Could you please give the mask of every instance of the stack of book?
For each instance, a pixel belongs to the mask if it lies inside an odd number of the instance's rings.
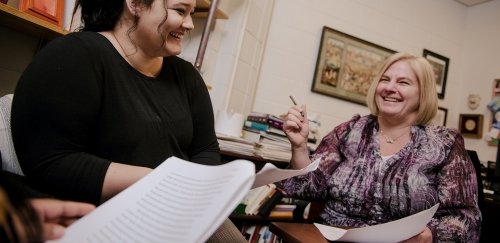
[[[249,114],[246,119],[244,125],[247,129],[248,128],[255,130],[267,132],[271,130],[274,130],[281,131],[283,127],[284,122],[283,119],[271,114],[259,112],[254,111]]]
[[[304,220],[308,218],[310,207],[310,202],[304,200],[293,198],[286,197],[282,197],[282,198],[274,207],[271,211],[268,217],[274,220],[293,220],[298,222],[302,222]]]
[[[311,202],[294,198],[286,197],[284,192],[274,184],[270,184],[250,190],[232,214],[235,215],[242,215],[253,216],[258,215],[264,219],[281,220],[289,220],[302,221],[307,218],[307,215],[309,210],[308,206]]]
[[[221,134],[217,134],[221,150],[238,154],[252,156],[256,156],[267,160],[276,161],[283,161],[288,162],[291,158],[291,145],[286,135],[282,130],[284,122],[282,118],[271,114],[253,111],[249,114],[246,119],[243,126],[242,137],[240,138],[229,137]],[[314,133],[310,133],[308,140],[310,148],[315,146],[316,140]]]
[[[223,135],[221,134],[217,134],[218,141],[221,151],[227,151],[238,154],[250,156],[254,156],[257,155],[256,151],[256,147],[260,146],[257,141],[244,138],[235,137]]]
[[[245,215],[259,215],[263,217],[268,217],[271,212],[276,204],[280,202],[283,196],[281,189],[277,188],[275,184],[270,184],[253,189],[249,191],[244,199],[240,204],[240,213],[244,212]]]
[[[243,236],[247,239],[249,243],[273,243],[280,242],[280,239],[269,230],[269,226],[267,225],[251,225],[247,226],[244,226],[242,230]]]
[[[249,114],[244,124],[245,135],[248,136],[255,137],[257,133],[259,136],[259,145],[256,149],[256,154],[265,159],[280,161],[289,161],[291,158],[291,146],[285,134],[282,130],[284,122],[282,119],[275,115],[254,111]]]

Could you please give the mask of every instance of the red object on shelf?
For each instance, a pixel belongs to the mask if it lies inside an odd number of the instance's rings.
[[[61,27],[62,27],[63,23],[64,5],[64,0],[20,0],[20,11],[25,12],[29,14]],[[2,0],[0,1],[6,1]]]

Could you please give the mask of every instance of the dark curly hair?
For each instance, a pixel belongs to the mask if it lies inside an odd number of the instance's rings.
[[[122,13],[125,6],[125,0],[77,0],[73,12],[73,16],[80,7],[81,11],[81,16],[82,26],[78,27],[78,31],[91,31],[96,32],[105,31],[109,31],[113,29],[117,23]],[[150,8],[152,4],[155,0],[132,0],[132,3],[137,6],[143,6]],[[136,29],[139,20],[139,16],[134,16],[134,24],[127,32],[130,39],[130,33]],[[169,16],[167,14],[165,17],[157,28],[158,33],[160,34],[163,41],[167,38],[161,33],[160,28]],[[166,6],[164,11],[167,12]],[[163,43],[161,47],[163,47]]]

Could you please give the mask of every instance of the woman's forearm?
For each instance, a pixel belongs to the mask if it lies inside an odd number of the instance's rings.
[[[306,146],[302,146],[294,148],[292,148],[291,168],[294,169],[301,169],[307,166],[311,163],[311,161],[309,157],[309,151],[306,144]]]
[[[145,167],[135,166],[123,164],[112,162],[109,167],[106,173],[103,185],[101,197],[101,201],[103,202],[109,199],[125,189],[152,171],[152,169]]]

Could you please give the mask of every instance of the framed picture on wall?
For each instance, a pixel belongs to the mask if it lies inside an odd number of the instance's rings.
[[[446,126],[447,114],[447,109],[442,107],[438,107],[438,110],[436,115],[433,120],[433,124],[439,126]]]
[[[314,92],[360,104],[366,105],[366,94],[376,73],[380,65],[387,57],[391,55],[394,51],[325,26],[323,28],[311,90]]]
[[[20,11],[25,12],[36,17],[44,20],[60,27],[64,26],[63,25],[64,5],[64,0],[21,0],[19,5]]]
[[[436,89],[438,96],[439,99],[444,99],[446,85],[448,68],[449,64],[449,58],[443,56],[434,52],[424,49],[423,51],[423,55],[429,62],[432,66],[434,70],[436,81]]]
[[[483,124],[483,115],[481,114],[460,114],[459,119],[459,130],[463,137],[474,138],[481,138],[482,136]]]

